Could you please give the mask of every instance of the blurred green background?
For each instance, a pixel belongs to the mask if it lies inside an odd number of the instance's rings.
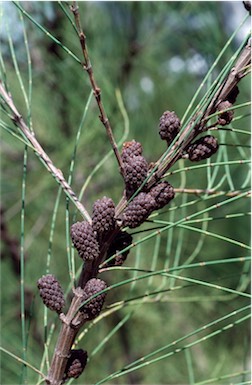
[[[246,14],[241,2],[184,2],[79,2],[81,18],[96,81],[102,92],[102,99],[117,141],[134,139],[142,143],[145,156],[149,162],[156,161],[167,148],[158,135],[159,118],[165,110],[174,110],[181,118],[205,75],[229,38]],[[92,327],[79,346],[91,353],[114,327],[132,312],[128,320],[91,359],[83,375],[75,383],[95,383],[130,362],[189,333],[194,330],[249,303],[249,298],[192,284],[159,297],[155,296],[136,306],[126,306]],[[26,18],[24,19],[32,65],[32,95],[31,112],[34,132],[43,148],[67,179],[78,129],[91,92],[88,76],[78,63]],[[29,150],[26,176],[24,241],[25,261],[25,304],[28,332],[27,360],[38,368],[44,351],[44,338],[48,332],[43,323],[43,307],[37,292],[36,282],[46,271],[48,248],[52,248],[50,272],[57,275],[65,291],[70,283],[67,260],[66,236],[66,199],[62,193],[55,223],[55,229],[52,246],[49,241],[53,211],[58,191],[58,185],[33,153]],[[248,256],[248,249],[241,246],[250,242],[249,198],[242,198],[209,214],[216,218],[205,225],[203,234],[177,227],[142,243],[131,251],[126,266],[157,270],[166,267],[183,266],[191,255],[191,262],[207,261]],[[2,346],[18,356],[22,356],[22,346],[20,316],[20,234],[24,145],[2,129],[1,138],[1,183],[2,239],[1,248]],[[191,384],[249,369],[249,322],[247,321],[189,349],[111,381],[111,383],[172,384]],[[12,40],[24,87],[28,90],[28,74],[27,57],[20,16],[14,3],[1,3],[2,38],[1,49],[8,83],[16,106],[27,120],[27,111],[10,52],[9,39]],[[94,168],[111,151],[104,127],[99,120],[97,104],[91,99],[78,143],[72,185],[77,195]],[[81,59],[79,40],[58,2],[21,2],[24,9],[49,32]],[[247,293],[249,289],[249,264],[229,263],[212,265],[183,272],[185,276]],[[93,202],[104,195],[109,196],[118,204],[123,191],[123,185],[114,155],[107,158],[89,182],[82,198],[83,203],[90,213]],[[218,198],[212,198],[208,201],[191,194],[177,194],[170,211],[166,209],[159,218],[174,222],[218,202]],[[222,191],[249,189],[249,167],[236,164],[227,168],[216,169],[215,185]],[[108,304],[161,289],[162,282],[171,289],[184,283],[168,281],[159,276],[149,281],[140,281],[134,286],[122,286],[107,296]],[[222,161],[250,158],[250,135],[236,135],[226,130],[216,134],[225,149]],[[175,188],[207,188],[210,172],[203,168],[192,171],[182,171],[170,176],[169,181]],[[2,353],[2,384],[18,384],[20,378],[21,364]],[[244,39],[249,29],[249,20],[233,40],[217,65],[209,81],[209,86]],[[249,107],[238,109],[235,116],[241,117],[232,124],[234,128],[250,131]],[[240,83],[238,103],[250,101],[250,81],[246,78]],[[118,282],[134,275],[124,270],[103,274],[109,283]],[[236,244],[206,235],[206,230],[241,242]],[[81,218],[70,203],[70,221]],[[58,321],[49,350],[51,356],[59,327]],[[179,161],[171,171],[191,165],[188,161]],[[120,105],[122,99],[128,116],[129,132]],[[30,370],[28,374],[29,383],[36,383],[37,376]],[[239,375],[233,383],[245,383],[247,376]],[[141,232],[135,235],[134,240],[142,239],[148,232]],[[201,334],[194,334],[186,343],[195,341]],[[57,319],[48,314],[48,326]],[[218,379],[215,383],[225,384],[231,381]],[[221,181],[226,172],[231,177]],[[76,256],[76,269],[81,265]],[[235,214],[230,220],[224,216]],[[196,200],[194,204],[182,205]],[[67,8],[67,3],[62,3],[62,7]]]

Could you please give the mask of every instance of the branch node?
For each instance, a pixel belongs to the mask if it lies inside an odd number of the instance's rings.
[[[82,42],[85,47],[85,45],[86,37],[83,31],[82,30],[79,34],[80,41]]]
[[[94,91],[94,95],[98,102],[100,102],[101,98],[101,89],[98,87],[96,87]]]
[[[70,356],[70,354],[64,354],[60,352],[62,351],[57,351],[56,349],[55,354],[60,358],[69,358]]]
[[[59,317],[62,322],[63,323],[69,326],[69,322],[67,317],[64,313],[60,313]]]
[[[70,9],[76,17],[77,14],[79,9],[79,8],[78,4],[75,2],[74,1],[74,5],[70,5]]]

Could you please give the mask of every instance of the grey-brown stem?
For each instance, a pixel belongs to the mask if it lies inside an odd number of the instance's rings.
[[[34,134],[29,129],[24,120],[22,116],[18,111],[13,102],[12,97],[6,90],[2,81],[0,81],[0,94],[3,98],[4,102],[12,112],[12,116],[11,118],[15,124],[21,131],[24,136],[29,142],[32,146],[36,154],[45,165],[50,172],[63,189],[68,197],[69,197],[86,220],[91,224],[91,219],[86,209],[78,199],[76,195],[70,186],[66,181],[63,175],[61,170],[56,167],[51,160],[37,140]]]
[[[247,75],[249,71],[249,67],[251,64],[251,40],[250,38],[247,44],[241,52],[234,66],[231,70],[229,74],[226,78],[222,85],[215,94],[211,102],[206,110],[203,118],[207,119],[208,116],[215,112],[217,105],[223,101],[227,99],[228,95],[232,92],[242,78]]]
[[[59,334],[57,344],[53,356],[51,363],[50,369],[47,376],[46,383],[49,385],[61,385],[63,382],[64,374],[71,348],[74,342],[75,338],[79,331],[82,327],[86,320],[82,312],[78,311],[83,301],[84,291],[79,287],[73,290],[74,296],[71,303],[70,307],[66,315],[62,314],[60,316],[62,323],[61,329]]]
[[[89,76],[91,86],[99,109],[100,115],[99,117],[106,130],[111,146],[113,150],[119,166],[120,172],[123,177],[124,173],[124,167],[117,145],[113,135],[113,133],[110,122],[108,118],[103,104],[101,98],[101,89],[97,85],[94,75],[93,70],[89,56],[86,41],[86,37],[82,29],[80,19],[79,8],[76,1],[73,1],[72,7],[71,5],[70,8],[73,13],[75,20],[76,27],[78,31],[79,37],[80,42],[84,59],[84,63],[83,67],[87,72]]]

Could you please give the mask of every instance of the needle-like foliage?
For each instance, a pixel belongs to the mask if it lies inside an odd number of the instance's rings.
[[[1,219],[2,259],[2,323],[4,330],[1,341],[2,384],[57,384],[67,383],[202,384],[249,383],[250,255],[249,217],[250,201],[250,91],[251,47],[249,37],[249,2],[194,2],[3,2],[0,7],[1,28],[0,91],[2,140]]]

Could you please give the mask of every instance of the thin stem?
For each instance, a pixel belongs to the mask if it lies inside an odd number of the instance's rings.
[[[34,133],[31,132],[26,124],[23,119],[22,115],[18,111],[16,107],[13,102],[12,97],[6,90],[2,81],[0,81],[0,96],[2,96],[4,103],[8,106],[12,113],[11,119],[14,123],[21,131],[23,135],[33,147],[36,154],[45,165],[50,172],[56,180],[62,187],[66,194],[75,205],[80,212],[87,221],[91,224],[91,219],[86,209],[78,199],[76,195],[70,186],[66,181],[60,169],[56,168],[52,161],[43,149],[37,140]]]
[[[26,145],[24,151],[23,167],[22,190],[22,196],[21,219],[21,227],[20,250],[20,285],[21,307],[21,326],[22,330],[23,356],[23,360],[26,361],[27,357],[27,349],[26,330],[26,326],[25,303],[25,265],[24,261],[25,257],[24,245],[25,223],[25,205],[26,187],[27,165],[27,155],[28,157],[27,149]],[[22,377],[22,383],[27,383],[26,374],[27,376],[27,366],[23,364]]]
[[[54,353],[51,364],[48,374],[46,382],[50,385],[58,385],[62,384],[62,381],[72,345],[77,334],[82,327],[85,322],[85,319],[79,309],[83,301],[83,291],[80,287],[75,290],[73,290],[74,296],[66,316],[62,313],[60,316],[62,323],[61,329],[58,338],[57,344],[55,348]]]
[[[75,55],[65,46],[56,38],[51,34],[49,33],[47,29],[46,29],[31,16],[17,1],[13,1],[13,3],[23,14],[25,16],[49,38],[58,45],[79,64],[81,63],[80,59]]]
[[[130,371],[135,370],[173,355],[179,353],[185,349],[214,336],[219,334],[225,330],[249,318],[250,314],[235,321],[231,324],[227,324],[220,329],[213,332],[205,335],[205,336],[183,346],[177,348],[178,344],[196,334],[204,331],[211,327],[216,325],[221,322],[225,321],[230,318],[246,310],[250,310],[250,306],[246,306],[230,313],[203,326],[195,331],[191,332],[184,336],[142,357],[127,365],[121,369],[101,380],[94,385],[100,385],[114,378],[124,375]],[[163,353],[156,358],[149,360],[151,358],[156,355],[162,353]],[[167,352],[168,348],[172,348],[172,351]]]
[[[175,193],[182,193],[198,195],[202,194],[207,195],[223,195],[231,197],[238,196],[244,192],[238,190],[236,191],[218,191],[214,189],[194,189],[180,188],[174,189]],[[246,197],[250,197],[251,195],[251,191],[248,191]]]
[[[84,59],[83,69],[85,69],[89,76],[90,82],[100,113],[99,117],[106,130],[111,145],[117,160],[120,170],[121,175],[124,176],[124,168],[122,160],[115,140],[113,134],[110,122],[108,118],[103,104],[101,98],[101,90],[98,86],[94,77],[94,74],[89,55],[86,42],[86,36],[83,31],[81,26],[80,19],[79,8],[76,2],[77,1],[73,1],[73,5],[69,7],[73,13],[75,20],[76,27],[78,32],[79,38]]]
[[[29,363],[29,362],[22,359],[18,356],[6,349],[0,346],[0,351],[4,352],[4,353],[13,358],[18,362],[21,363],[26,366],[33,370],[33,371],[37,373],[44,379],[45,377],[43,373],[35,367]]]

